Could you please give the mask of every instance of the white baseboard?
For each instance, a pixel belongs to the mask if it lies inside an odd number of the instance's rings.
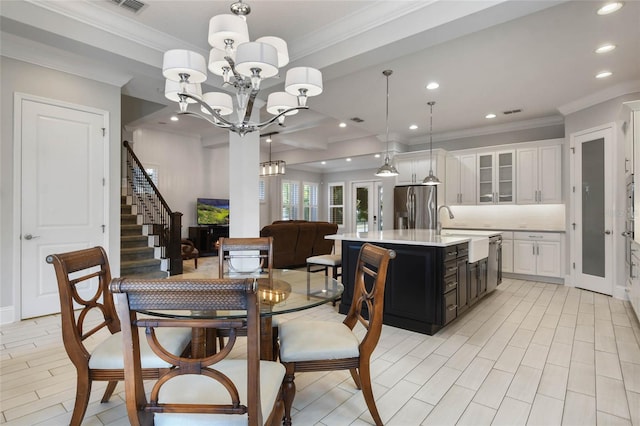
[[[7,324],[12,323],[17,321],[17,318],[15,316],[15,310],[13,306],[7,306],[9,307],[4,307],[0,308],[0,324]]]

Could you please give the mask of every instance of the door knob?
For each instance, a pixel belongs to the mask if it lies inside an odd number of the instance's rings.
[[[611,231],[610,230],[606,230],[603,232],[607,235],[610,235],[611,233]]]
[[[26,234],[24,237],[25,240],[30,240],[35,239],[41,237],[39,236],[35,236],[31,234]]]

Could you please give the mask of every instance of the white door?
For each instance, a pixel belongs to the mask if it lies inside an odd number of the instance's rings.
[[[61,253],[105,244],[105,163],[106,139],[103,134],[106,123],[106,115],[99,113],[22,98],[21,103],[21,249],[21,317],[26,318],[59,312],[60,308],[57,285],[53,267],[45,262],[46,256],[53,253]],[[97,279],[79,291],[81,296],[88,294],[96,284]]]
[[[365,232],[382,229],[382,186],[381,182],[358,182],[353,184],[352,190],[353,208],[354,215],[352,220],[354,232]]]
[[[575,286],[585,289],[609,295],[613,293],[613,220],[615,209],[613,197],[614,192],[612,164],[613,131],[610,126],[599,130],[571,136],[572,160],[572,190],[571,194],[574,207],[571,228],[573,239],[574,266],[573,275]]]

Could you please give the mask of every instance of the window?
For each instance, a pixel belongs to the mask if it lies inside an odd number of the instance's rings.
[[[299,186],[300,186],[298,182],[286,181],[282,180],[282,220],[294,220],[299,219],[299,204],[300,206]]]
[[[318,221],[318,184],[314,183],[307,183],[309,182],[303,184],[303,219],[310,221]]]
[[[329,184],[329,199],[328,204],[329,218],[329,222],[342,226],[344,225],[344,184],[340,183],[341,184]]]

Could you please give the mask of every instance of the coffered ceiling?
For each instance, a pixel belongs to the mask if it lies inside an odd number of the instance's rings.
[[[251,39],[270,34],[287,40],[291,61],[287,67],[308,65],[321,69],[324,79],[324,93],[309,100],[310,110],[287,118],[286,127],[272,127],[267,131],[278,131],[273,147],[274,157],[281,156],[291,165],[322,170],[319,160],[337,159],[343,169],[346,156],[355,160],[345,168],[377,167],[373,154],[385,150],[385,68],[394,71],[389,81],[390,101],[389,129],[392,149],[400,151],[428,142],[428,101],[434,100],[434,140],[437,146],[446,147],[446,141],[457,137],[560,124],[564,115],[620,95],[640,91],[640,1],[627,1],[620,11],[603,17],[596,14],[603,1],[534,1],[434,0],[414,1],[252,0],[248,22]],[[227,143],[227,134],[196,118],[182,117],[176,124],[168,119],[177,108],[163,98],[164,83],[161,73],[163,51],[173,48],[187,48],[208,55],[207,32],[209,17],[228,12],[231,1],[147,0],[139,12],[133,13],[109,0],[70,0],[62,1],[0,1],[1,54],[6,56],[41,64],[121,86],[125,99],[145,102],[151,115],[125,117],[127,129],[147,127],[202,136],[203,145],[211,147]],[[283,79],[267,80],[259,97],[265,100],[268,93],[282,89]],[[220,90],[221,81],[211,76],[202,91]],[[610,53],[596,54],[593,50],[605,43],[614,43],[617,48]],[[604,69],[613,72],[611,77],[596,80],[595,75]],[[430,92],[425,85],[436,80],[441,86]],[[484,117],[491,112],[498,116],[490,120]],[[348,123],[344,129],[337,126],[339,122]],[[522,110],[506,115],[504,111]]]

